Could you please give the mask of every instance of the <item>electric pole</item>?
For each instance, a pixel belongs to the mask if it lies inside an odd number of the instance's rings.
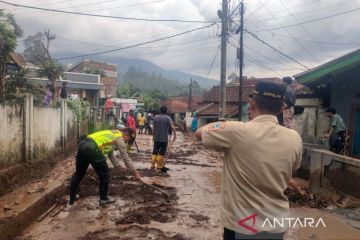
[[[242,120],[243,111],[242,113],[243,100],[243,90],[242,92],[243,86],[243,63],[244,55],[243,44],[244,16],[244,4],[245,3],[241,2],[240,10],[240,24],[239,29],[240,37],[239,42],[240,44],[238,52],[239,66],[239,111],[238,109],[239,115],[239,121],[243,121]]]
[[[192,105],[192,78],[190,79],[189,92],[189,98],[188,105],[188,109],[191,113]]]
[[[221,64],[220,85],[220,105],[219,118],[225,118],[226,112],[226,80],[227,58],[227,52],[228,30],[228,0],[222,0],[222,9],[221,14],[219,14],[222,20],[221,42]]]

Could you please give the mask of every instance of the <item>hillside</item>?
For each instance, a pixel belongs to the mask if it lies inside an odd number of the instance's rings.
[[[189,91],[189,84],[182,84],[176,81],[167,78],[159,74],[153,73],[155,72],[150,73],[146,72],[139,68],[136,68],[132,65],[124,74],[120,74],[118,78],[119,78],[120,87],[125,84],[131,84],[134,88],[145,91],[152,90],[160,90],[164,94],[168,96],[181,96],[188,95]],[[193,83],[193,95],[201,95],[204,91],[195,80]]]
[[[197,82],[203,89],[208,89],[215,85],[219,84],[219,81],[211,79],[207,79],[201,76],[195,75],[190,74],[179,71],[171,70],[167,70],[162,68],[151,62],[145,60],[124,58],[117,57],[115,58],[97,59],[99,60],[119,65],[118,66],[118,72],[122,75],[126,73],[130,67],[134,67],[150,74],[154,73],[159,74],[164,77],[171,80],[175,81],[183,85],[188,85],[191,78]]]

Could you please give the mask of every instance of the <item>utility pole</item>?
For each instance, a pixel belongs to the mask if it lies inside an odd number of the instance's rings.
[[[189,92],[189,98],[188,105],[188,109],[191,113],[192,105],[192,78],[190,79]]]
[[[227,52],[228,30],[228,0],[222,0],[222,9],[221,14],[219,14],[222,20],[221,42],[221,64],[220,85],[220,105],[219,118],[225,118],[226,112],[226,78],[227,60],[226,62],[227,56]]]
[[[239,106],[238,104],[239,110],[238,109],[239,115],[239,121],[243,121],[242,120],[243,111],[242,113],[243,99],[243,90],[242,92],[243,86],[243,66],[244,52],[243,47],[244,19],[244,2],[241,2],[240,10],[240,25],[238,30],[240,34],[239,45],[240,45],[238,50],[239,68]]]

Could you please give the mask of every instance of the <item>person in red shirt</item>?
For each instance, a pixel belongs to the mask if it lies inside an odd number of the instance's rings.
[[[131,109],[129,112],[129,113],[127,117],[127,122],[128,126],[127,127],[131,128],[136,131],[136,125],[134,115],[134,111]]]
[[[112,106],[111,96],[109,95],[106,100],[105,103],[105,114],[108,115],[110,111],[110,107]]]
[[[132,109],[131,108],[127,117],[127,122],[126,127],[130,128],[132,131],[132,135],[134,136],[132,136],[134,141],[133,142],[129,142],[128,145],[128,149],[129,153],[131,151],[131,147],[135,141],[136,137],[136,124],[134,116],[134,110]]]

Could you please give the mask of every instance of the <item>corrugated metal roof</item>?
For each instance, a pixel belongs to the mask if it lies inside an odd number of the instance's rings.
[[[343,56],[323,64],[319,66],[301,73],[294,76],[297,81],[303,84],[309,84],[326,76],[330,74],[336,74],[344,71],[354,66],[359,65],[360,65],[360,49],[357,50]]]

